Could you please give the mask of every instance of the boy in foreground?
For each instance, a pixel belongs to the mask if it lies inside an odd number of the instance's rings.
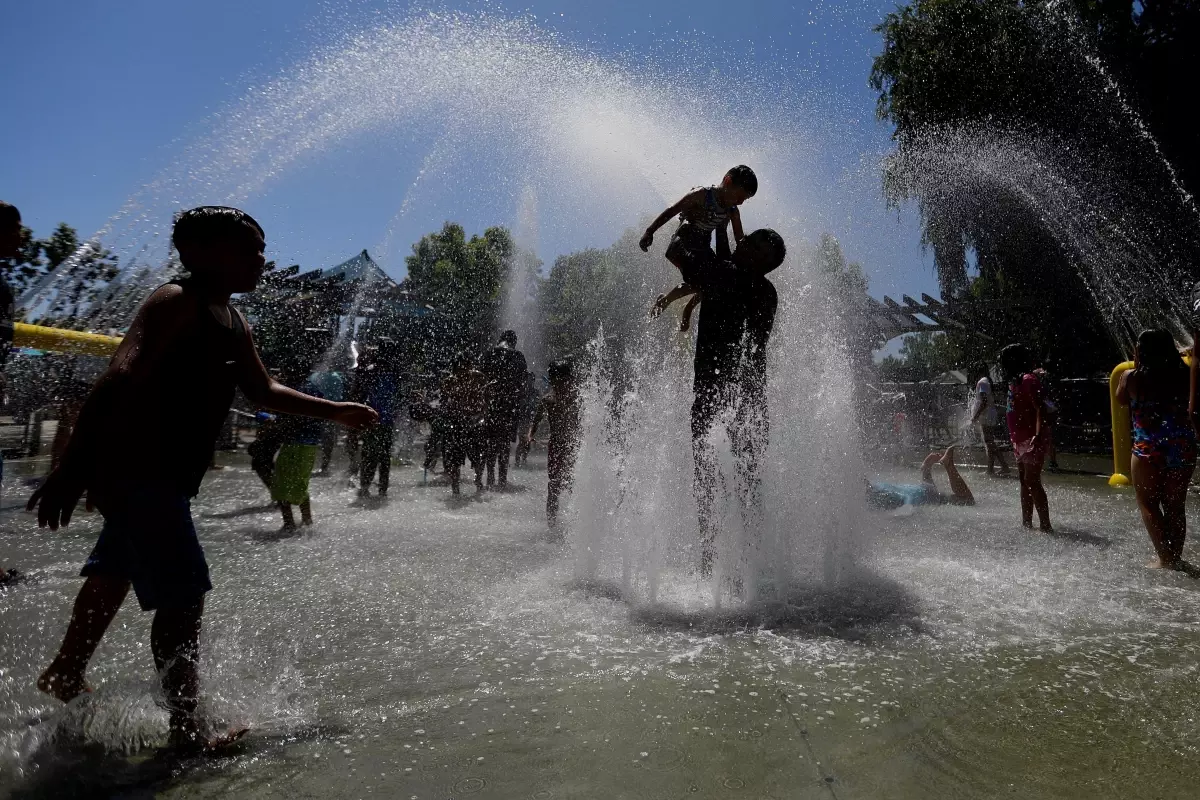
[[[171,745],[190,751],[217,747],[245,731],[216,736],[204,730],[197,712],[199,697],[199,640],[205,593],[211,589],[208,567],[191,519],[190,498],[197,494],[218,434],[238,387],[252,403],[287,414],[318,417],[358,429],[373,424],[377,415],[366,406],[320,400],[280,385],[266,373],[242,314],[228,304],[231,294],[253,291],[265,268],[265,235],[256,221],[236,208],[205,206],[181,213],[175,223],[172,242],[191,277],[159,287],[140,307],[123,342],[84,405],[61,462],[29,500],[28,509],[38,508],[39,527],[67,525],[84,491],[106,520],[98,541],[80,574],[87,579],[80,591],[59,653],[37,682],[41,690],[65,702],[90,689],[84,678],[89,660],[132,585],[143,609],[155,611],[150,640],[170,714]]]

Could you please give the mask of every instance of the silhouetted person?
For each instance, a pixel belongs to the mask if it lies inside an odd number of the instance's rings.
[[[376,416],[369,408],[313,398],[274,382],[262,365],[244,317],[229,304],[230,294],[253,291],[265,268],[263,230],[248,214],[234,208],[202,207],[181,213],[174,224],[173,243],[191,277],[161,286],[142,304],[109,366],[87,398],[61,462],[29,500],[28,509],[38,508],[39,526],[67,525],[84,491],[104,516],[104,528],[81,573],[87,578],[78,595],[67,632],[56,658],[38,680],[38,688],[65,702],[90,689],[84,679],[88,662],[132,585],[143,609],[155,611],[150,640],[170,715],[171,742],[188,750],[212,746],[228,739],[207,733],[197,713],[199,697],[199,639],[205,595],[211,588],[208,567],[191,518],[190,504],[208,467],[217,436],[239,387],[250,402],[285,413],[319,417],[358,427],[371,424]]]
[[[1190,391],[1189,368],[1177,350],[1173,337],[1167,330],[1145,330],[1139,336],[1135,352],[1135,368],[1122,374],[1115,399],[1130,408],[1133,440],[1131,463],[1131,476],[1143,522],[1157,556],[1148,566],[1173,569],[1182,565],[1182,554],[1186,536],[1186,497],[1197,459],[1197,437],[1188,414]]]
[[[995,464],[999,463],[1001,477],[1010,473],[1010,468],[995,440],[995,431],[998,421],[997,406],[987,364],[981,363],[974,368],[977,380],[973,390],[971,404],[972,412],[971,423],[977,426],[986,450],[988,475],[994,474]]]
[[[717,261],[710,252],[699,248],[680,264],[685,283],[703,292],[696,338],[694,369],[694,397],[691,420],[694,466],[694,490],[699,510],[701,541],[701,575],[711,575],[718,532],[714,506],[718,485],[717,458],[710,436],[714,425],[720,420],[726,426],[735,461],[739,487],[739,500],[744,514],[758,512],[759,495],[758,461],[769,435],[766,393],[766,345],[773,327],[777,304],[777,291],[765,276],[782,263],[786,253],[784,241],[774,230],[762,229],[747,235],[729,261]],[[747,519],[746,529],[757,530],[758,520]]]
[[[534,415],[527,439],[532,440],[543,417],[548,421],[550,432],[547,449],[548,480],[546,510],[550,530],[557,535],[561,533],[559,518],[560,500],[563,493],[570,491],[579,443],[581,416],[581,402],[572,363],[568,361],[559,361],[551,364],[549,368],[550,391],[541,401]]]
[[[441,389],[441,406],[445,426],[443,463],[450,480],[453,495],[460,495],[460,471],[467,457],[471,459],[475,474],[475,482],[478,492],[484,487],[482,478],[485,443],[485,417],[486,409],[485,380],[482,374],[474,368],[468,355],[459,352],[454,358],[450,375],[444,379]]]
[[[360,497],[369,496],[369,488],[378,471],[379,496],[385,497],[389,487],[392,450],[394,440],[396,411],[399,400],[400,374],[392,341],[386,339],[378,349],[368,349],[360,360],[358,378],[361,382],[364,402],[379,414],[379,423],[364,431],[361,437],[361,467],[358,493]]]
[[[1033,515],[1036,508],[1041,531],[1051,531],[1047,496],[1042,483],[1043,466],[1050,447],[1052,409],[1048,407],[1045,387],[1036,370],[1032,354],[1024,344],[1012,344],[1002,349],[999,358],[1008,386],[1006,422],[1020,479],[1020,492],[1022,524],[1031,529]]]
[[[327,369],[320,369],[313,372],[309,379],[320,395],[326,399],[336,402],[344,400],[346,395],[345,376],[339,368],[332,366]],[[320,445],[320,460],[319,475],[323,476],[328,475],[339,434],[339,427],[332,423],[326,423],[323,428]]]
[[[758,181],[750,166],[740,165],[728,170],[719,185],[693,190],[660,214],[647,229],[639,243],[643,251],[648,251],[656,231],[677,215],[681,222],[673,235],[665,254],[671,263],[682,270],[682,264],[697,259],[726,259],[730,257],[730,243],[727,228],[731,227],[735,246],[744,238],[739,206],[757,193]],[[651,313],[656,316],[677,299],[691,296],[681,316],[680,331],[689,330],[691,316],[702,297],[697,289],[687,283],[686,282],[658,297]],[[711,247],[715,231],[716,251]]]
[[[527,365],[524,355],[516,349],[517,336],[513,330],[506,330],[501,335],[498,343],[485,357],[482,370],[487,386],[486,440],[484,456],[487,464],[487,485],[495,483],[502,489],[506,486],[511,444],[516,439],[521,405],[524,399]]]
[[[515,466],[520,467],[526,466],[532,441],[531,424],[540,402],[536,386],[536,377],[531,373],[526,374],[526,383],[518,418],[518,436],[514,459]]]
[[[15,308],[15,297],[4,275],[0,271],[0,405],[4,404],[5,386],[4,369],[12,343]],[[0,201],[0,264],[7,266],[7,260],[19,257],[22,243],[22,224],[19,210],[13,205]],[[20,580],[23,576],[19,571],[4,566],[0,560],[0,585]],[[3,478],[3,456],[0,452],[0,482]]]

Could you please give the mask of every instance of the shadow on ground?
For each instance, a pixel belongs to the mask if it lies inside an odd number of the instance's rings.
[[[921,620],[917,599],[898,583],[870,573],[860,573],[838,586],[798,585],[789,586],[781,598],[722,608],[687,610],[659,604],[633,606],[630,611],[631,620],[640,624],[705,635],[729,633],[750,629],[765,629],[806,638],[831,637],[849,641],[861,641],[890,636],[926,635],[930,633]],[[615,582],[579,581],[568,585],[569,589],[612,601],[626,601],[621,588]]]

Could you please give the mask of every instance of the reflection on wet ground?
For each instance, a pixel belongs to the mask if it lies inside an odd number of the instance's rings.
[[[1129,492],[1115,492],[1094,477],[1049,478],[1055,537],[1020,529],[1015,483],[968,473],[980,506],[922,508],[912,517],[872,516],[867,555],[841,586],[790,586],[785,602],[707,609],[708,590],[686,575],[667,575],[671,597],[695,597],[695,602],[631,607],[615,585],[576,582],[561,548],[545,537],[540,511],[542,471],[517,473],[526,490],[447,504],[445,485],[422,485],[420,470],[401,470],[388,501],[361,508],[339,479],[314,479],[316,527],[297,535],[277,536],[280,521],[247,468],[216,472],[195,509],[216,584],[206,615],[205,673],[210,714],[254,726],[251,735],[222,758],[180,761],[161,754],[166,717],[155,701],[147,615],[125,607],[99,652],[90,676],[99,690],[63,709],[35,692],[32,682],[57,643],[98,525],[89,516],[60,534],[35,533],[26,516],[7,514],[2,523],[5,550],[34,576],[29,584],[0,594],[0,788],[19,798],[103,795],[189,797],[667,797],[838,798],[1195,796],[1199,582],[1183,574],[1145,570],[1149,550]]]

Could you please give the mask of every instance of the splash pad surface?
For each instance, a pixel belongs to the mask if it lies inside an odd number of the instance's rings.
[[[670,599],[652,606],[623,600],[617,586],[576,582],[567,550],[544,539],[540,515],[544,471],[517,471],[514,481],[529,489],[454,503],[440,484],[422,485],[419,471],[399,469],[388,504],[361,507],[335,479],[314,480],[316,525],[310,534],[280,538],[277,517],[248,468],[235,466],[212,475],[194,509],[216,584],[207,605],[203,672],[212,714],[254,726],[243,746],[223,759],[180,763],[155,754],[166,735],[165,713],[155,706],[147,616],[131,600],[119,615],[88,673],[98,691],[65,709],[35,692],[33,682],[57,643],[80,581],[74,575],[95,540],[98,519],[86,514],[65,533],[30,535],[28,517],[8,512],[2,521],[13,558],[34,575],[31,583],[3,593],[0,691],[1,789],[23,798],[151,792],[167,797],[663,797],[982,797],[1014,792],[1024,797],[1094,797],[1152,787],[1158,796],[1187,796],[1196,778],[1194,676],[1200,637],[1195,628],[1196,581],[1142,569],[1148,550],[1131,498],[1094,479],[1051,478],[1048,487],[1059,535],[1043,538],[1018,528],[1015,484],[967,472],[980,506],[923,508],[910,518],[870,517],[866,553],[838,586],[790,586],[785,604],[713,609],[710,589],[680,571],[662,576]]]

